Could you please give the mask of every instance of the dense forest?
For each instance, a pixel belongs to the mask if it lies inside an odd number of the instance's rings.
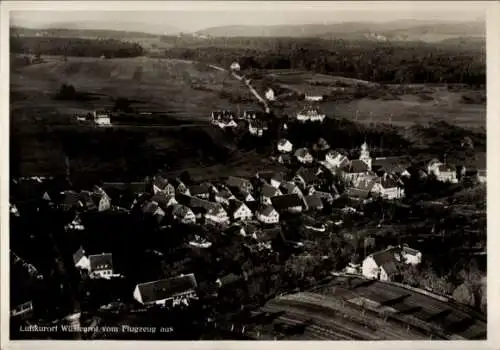
[[[188,59],[222,64],[227,66],[236,59],[243,69],[297,69],[314,71],[319,73],[337,75],[382,83],[460,83],[477,86],[484,85],[486,80],[485,59],[485,50],[479,46],[467,47],[458,45],[434,44],[415,42],[374,43],[370,41],[362,42],[347,42],[342,40],[300,39],[239,38],[210,41],[204,45],[188,45],[184,46],[180,44],[164,51],[165,57]]]
[[[103,56],[107,58],[112,58],[135,57],[140,56],[144,54],[144,50],[140,44],[121,41],[114,39],[94,39],[72,38],[46,37],[11,37],[10,44],[11,53],[33,54],[40,55],[56,55],[86,57],[99,57]]]
[[[243,69],[293,69],[308,70],[325,74],[337,75],[382,83],[433,83],[466,84],[473,86],[484,86],[486,82],[486,55],[484,45],[478,43],[467,45],[440,43],[433,44],[420,42],[388,42],[356,41],[292,38],[217,38],[205,40],[165,37],[162,44],[167,48],[161,53],[151,53],[138,43],[126,42],[114,39],[94,39],[43,37],[17,37],[11,36],[11,53],[32,53],[46,55],[84,56],[95,57],[134,57],[144,55],[151,55],[169,58],[186,59],[229,66],[236,59]]]

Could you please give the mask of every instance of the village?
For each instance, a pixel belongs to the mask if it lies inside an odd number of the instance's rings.
[[[28,187],[38,195],[23,202],[12,196],[10,210],[13,221],[33,216],[33,212],[50,211],[64,213],[66,221],[61,223],[72,248],[72,269],[78,272],[81,280],[121,281],[129,279],[124,263],[117,269],[113,248],[99,243],[86,246],[84,237],[89,217],[112,213],[131,216],[139,215],[158,235],[176,231],[185,235],[175,244],[199,251],[201,255],[219,244],[220,237],[239,237],[241,244],[239,249],[252,255],[271,254],[278,249],[291,249],[297,254],[305,254],[316,243],[310,238],[316,236],[330,236],[341,229],[347,217],[363,216],[363,206],[374,201],[398,202],[405,197],[405,181],[412,176],[404,163],[398,162],[398,157],[372,158],[366,141],[359,146],[359,158],[352,159],[330,147],[323,138],[312,145],[296,149],[288,139],[282,138],[276,141],[272,159],[288,168],[288,172],[258,171],[250,178],[231,176],[214,181],[192,181],[188,175],[174,178],[153,174],[142,182],[129,184],[105,182],[96,185],[91,189],[66,189],[55,191],[49,184],[52,179],[38,177],[13,180],[13,188]],[[401,277],[405,266],[419,265],[426,255],[403,242],[396,246],[390,245],[374,251],[376,237],[363,237],[364,252],[361,259],[350,259],[339,272],[363,276],[369,279],[404,282]],[[136,283],[130,295],[137,307],[188,305],[197,295],[201,277],[198,271],[186,271],[178,275],[162,278],[160,273],[150,280],[132,278]],[[486,182],[485,169],[478,169],[474,172],[432,159],[426,168],[418,171],[417,176],[422,179],[431,178],[442,183],[456,183],[471,175],[478,184]],[[211,121],[215,127],[230,128],[236,125],[236,120],[243,119],[248,122],[248,132],[257,138],[266,132],[266,122],[256,117],[256,113],[246,111],[240,119],[228,111],[212,112]],[[24,299],[12,307],[12,316],[24,320],[36,310],[37,304],[29,291]],[[40,281],[45,278],[35,265],[19,257],[14,242],[11,252],[14,264],[23,266],[29,275]],[[295,123],[321,123],[324,117],[316,108],[297,113]],[[227,271],[216,274],[209,283],[216,290],[235,274]],[[176,246],[170,246],[163,249],[148,248],[161,257]],[[283,229],[300,221],[300,230]],[[101,225],[91,234],[98,235],[106,227]],[[341,198],[349,198],[349,204],[338,204]],[[309,233],[291,235],[292,231]],[[90,241],[100,242],[97,236]]]

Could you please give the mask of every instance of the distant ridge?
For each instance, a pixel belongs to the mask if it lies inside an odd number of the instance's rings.
[[[438,41],[455,37],[485,37],[485,22],[480,20],[469,22],[454,22],[450,21],[444,22],[409,20],[399,20],[394,22],[378,23],[352,22],[325,24],[283,25],[261,26],[234,25],[230,26],[211,27],[197,32],[197,34],[215,37],[302,37],[341,38],[347,39],[356,38],[379,38],[379,40],[430,41]]]

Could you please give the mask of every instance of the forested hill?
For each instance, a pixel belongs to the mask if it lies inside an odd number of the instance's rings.
[[[220,64],[228,67],[232,61],[237,60],[243,69],[298,69],[382,83],[437,83],[482,85],[486,84],[486,55],[484,46],[480,44],[473,46],[463,46],[459,44],[436,44],[413,42],[375,42],[363,40],[350,41],[297,38],[218,38],[204,41],[183,39],[183,41],[170,39],[173,47],[164,51],[164,57],[185,59]]]

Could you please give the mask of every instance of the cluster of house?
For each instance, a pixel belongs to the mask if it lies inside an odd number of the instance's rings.
[[[85,115],[76,115],[75,117],[78,122],[86,122],[90,121],[92,122],[97,126],[101,127],[112,126],[111,121],[110,113],[105,111],[94,111]]]
[[[389,157],[371,158],[368,146],[366,142],[361,145],[359,159],[349,159],[346,155],[331,149],[327,142],[321,138],[310,149],[303,147],[294,150],[293,144],[289,140],[282,138],[277,143],[277,150],[279,154],[275,159],[282,164],[289,164],[295,162],[308,166],[318,164],[323,170],[339,177],[345,185],[346,193],[349,197],[367,200],[371,197],[378,196],[388,199],[398,199],[404,197],[404,178],[410,177],[406,162],[402,162],[399,157]],[[419,174],[420,177],[434,176],[439,181],[444,182],[457,183],[459,175],[464,175],[468,171],[463,165],[458,171],[455,166],[433,159],[428,164],[426,171],[422,170]],[[477,180],[481,183],[486,182],[486,169],[477,169]]]
[[[353,262],[349,263],[345,270],[346,273],[361,274],[368,279],[375,279],[383,281],[399,281],[404,268],[409,265],[415,266],[421,263],[422,259],[422,255],[420,251],[412,248],[405,244],[395,247],[391,246],[381,251],[375,252],[365,257],[365,258],[361,264],[357,264]]]
[[[255,136],[262,136],[268,129],[268,120],[258,117],[256,112],[250,111],[245,111],[242,115],[238,116],[227,110],[221,111],[213,111],[210,116],[210,123],[222,129],[231,128],[236,128],[238,125],[237,120],[246,120],[248,124],[248,129],[249,133]],[[327,115],[323,113],[317,108],[309,107],[311,108],[306,108],[296,114],[293,119],[301,123],[308,122],[323,122]],[[286,123],[282,126],[285,130],[287,128]]]

